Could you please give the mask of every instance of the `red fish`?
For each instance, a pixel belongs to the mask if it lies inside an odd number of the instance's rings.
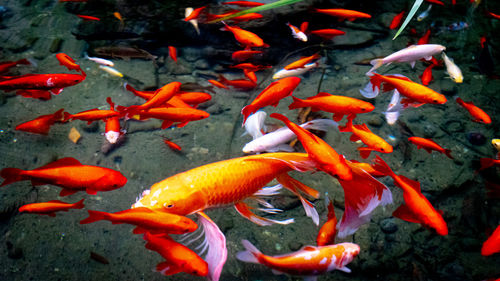
[[[169,148],[175,151],[181,151],[182,149],[179,145],[167,139],[164,139],[164,143],[169,146]]]
[[[211,95],[207,93],[203,92],[186,92],[180,91],[182,92],[178,92],[176,96],[183,101],[188,104],[193,105],[197,105],[204,102],[211,100]]]
[[[139,115],[139,120],[144,120],[150,118],[154,118],[164,120],[162,124],[162,129],[170,128],[174,123],[179,122],[176,126],[177,128],[183,127],[190,122],[207,118],[211,115],[204,111],[192,108],[166,107],[156,107],[158,108],[153,108],[146,111],[138,112],[137,115]]]
[[[75,203],[66,203],[59,200],[54,200],[46,202],[40,203],[36,203],[24,205],[19,208],[19,212],[23,212],[34,213],[54,217],[56,216],[55,212],[62,211],[67,211],[70,209],[80,209],[84,208],[84,199],[82,199]]]
[[[340,22],[347,19],[349,21],[353,21],[360,18],[371,18],[371,15],[361,12],[353,10],[341,9],[314,9],[315,12],[326,14],[331,16],[338,17]]]
[[[0,89],[8,92],[9,91],[21,89],[29,89],[44,90],[49,91],[53,94],[58,95],[63,89],[63,88],[75,85],[81,82],[85,79],[85,75],[75,74],[25,74],[27,75],[16,76],[10,77],[7,79],[0,81]]]
[[[67,157],[58,160],[36,169],[32,170],[23,170],[15,168],[5,168],[0,171],[0,176],[5,179],[0,187],[19,181],[30,180],[33,185],[38,185],[49,184],[58,186],[63,188],[59,196],[67,196],[84,190],[89,194],[95,195],[99,191],[110,191],[121,187],[126,184],[127,180],[120,172],[110,169],[102,167],[87,165],[83,165],[77,160],[73,158]]]
[[[401,175],[396,175],[388,165],[377,154],[375,161],[376,165],[376,169],[392,177],[395,184],[403,190],[403,195],[405,203],[400,206],[397,210],[393,212],[393,216],[397,217],[409,222],[419,223],[426,227],[433,228],[440,235],[448,235],[448,230],[447,225],[439,211],[436,211],[432,205],[421,192],[420,183],[407,178]]]
[[[422,75],[420,77],[421,81],[423,85],[429,85],[429,84],[433,79],[432,72],[432,68],[436,65],[434,64],[430,64],[424,71]]]
[[[353,125],[352,118],[348,118],[348,121],[346,125],[342,127],[339,127],[340,132],[351,132],[352,134],[350,140],[354,142],[361,140],[368,147],[359,147],[358,149],[362,158],[368,158],[370,154],[373,150],[383,153],[393,153],[393,147],[382,138],[372,132],[365,124],[359,125]]]
[[[177,62],[177,50],[176,48],[172,46],[168,46],[169,52],[169,54],[170,58],[176,62]]]
[[[251,81],[255,83],[257,83],[257,77],[254,71],[252,71],[244,70],[244,73],[245,77],[246,77]]]
[[[308,33],[313,34],[319,36],[328,40],[330,40],[336,36],[344,35],[345,33],[345,32],[340,30],[334,29],[321,29],[317,30],[313,30]]]
[[[451,154],[451,150],[449,149],[445,149],[432,140],[419,137],[411,137],[407,139],[412,143],[416,145],[417,145],[417,149],[424,148],[430,154],[432,150],[437,151],[443,154],[444,154],[451,159],[453,159],[453,157]]]
[[[75,15],[77,16],[83,19],[83,20],[90,21],[100,21],[100,18],[94,16],[84,15]]]
[[[222,30],[227,30],[232,32],[236,40],[247,48],[250,47],[268,47],[260,37],[254,33],[251,32],[240,28],[236,26],[230,26],[224,23],[225,25],[224,29]]]
[[[173,234],[182,234],[195,231],[198,226],[194,221],[186,217],[168,213],[166,212],[161,212],[142,207],[112,213],[90,210],[88,209],[89,217],[81,221],[80,224],[87,224],[102,220],[106,220],[112,222],[112,224],[129,224],[137,226],[133,231],[134,234],[146,233],[147,232],[154,234],[168,233]]]
[[[201,13],[206,7],[207,6],[203,6],[198,8],[197,8],[192,11],[189,15],[190,16],[185,17],[184,20],[185,22],[195,19],[197,19]]]
[[[71,58],[71,57],[64,53],[58,53],[56,56],[56,57],[60,63],[62,65],[68,68],[68,70],[73,70],[81,72],[84,74],[79,65],[77,64],[76,64],[75,60]]]
[[[437,4],[443,6],[444,6],[444,3],[438,0],[425,0],[425,1],[433,4]]]
[[[494,254],[500,252],[500,224],[491,235],[483,244],[481,251],[481,255],[485,256],[489,256]]]
[[[489,115],[483,111],[483,110],[476,106],[475,106],[473,102],[466,102],[464,101],[459,97],[456,98],[457,103],[467,110],[474,119],[473,121],[479,123],[490,124],[492,121]]]
[[[32,89],[30,90],[18,90],[16,91],[16,95],[18,95],[22,96],[26,98],[33,98],[46,101],[51,99],[51,92],[44,90],[40,90]]]
[[[273,66],[263,65],[255,65],[252,63],[240,63],[240,64],[229,66],[231,68],[235,68],[254,72],[270,68]]]
[[[496,19],[500,19],[500,15],[498,14],[493,13],[491,12],[487,12],[488,15]]]
[[[480,164],[481,166],[479,170],[482,170],[491,167],[495,165],[500,165],[500,161],[499,159],[485,158],[481,158],[480,160]]]
[[[254,81],[246,79],[237,79],[231,80],[227,79],[221,74],[219,74],[219,80],[222,84],[243,90],[248,90],[252,89],[256,87],[256,83]]]
[[[221,4],[228,5],[235,5],[243,7],[255,7],[264,5],[264,3],[255,2],[253,1],[231,1],[229,2],[224,2]]]
[[[33,120],[17,125],[15,129],[16,130],[28,132],[36,134],[47,135],[52,125],[57,122],[63,122],[63,115],[64,109],[61,109],[52,114],[44,115],[40,116]]]
[[[0,74],[7,72],[12,68],[18,65],[31,65],[32,63],[27,59],[22,59],[17,61],[13,61],[1,62],[0,65]]]
[[[144,238],[147,242],[145,246],[147,249],[158,252],[166,261],[157,264],[156,271],[157,271],[164,275],[172,275],[181,272],[185,272],[192,275],[201,276],[207,276],[209,272],[208,264],[194,252],[181,244],[176,242],[167,235],[155,235],[148,233],[144,234]]]
[[[277,106],[280,100],[292,94],[301,81],[301,78],[295,77],[287,77],[274,82],[273,82],[267,87],[248,105],[243,108],[241,112],[244,118],[243,123],[244,124],[249,115],[256,112],[260,108],[271,105],[275,107]]]
[[[228,89],[229,89],[229,88],[220,82],[216,80],[211,79],[209,80],[208,81],[208,82],[215,86],[219,88]]]
[[[431,33],[431,29],[429,28],[422,37],[418,40],[417,45],[419,45],[428,44],[430,35]]]
[[[247,60],[255,56],[256,55],[264,53],[261,51],[247,50],[243,50],[241,51],[236,51],[232,53],[232,59],[236,61],[242,61]]]
[[[64,122],[72,120],[78,120],[87,121],[87,124],[90,124],[95,121],[103,120],[107,120],[107,119],[120,116],[120,113],[114,110],[102,110],[95,108],[96,109],[92,109],[80,112],[75,114],[71,114],[67,112],[64,112]]]
[[[316,238],[317,246],[321,246],[330,245],[334,244],[337,230],[336,231],[337,219],[335,213],[333,202],[327,196],[325,199],[325,204],[328,210],[327,220],[320,229]]]
[[[403,11],[396,15],[392,20],[389,26],[390,30],[398,28],[401,24],[402,19],[406,11],[404,9]]]
[[[181,84],[180,82],[172,82],[168,84],[155,91],[154,95],[150,98],[142,105],[133,105],[125,108],[123,107],[119,107],[118,110],[127,113],[133,113],[161,106],[179,92]]]

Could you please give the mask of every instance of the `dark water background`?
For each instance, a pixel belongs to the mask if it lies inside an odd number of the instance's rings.
[[[361,254],[349,265],[353,273],[334,272],[321,276],[319,280],[480,280],[500,276],[500,256],[481,257],[480,249],[483,242],[500,221],[500,206],[497,199],[486,196],[485,181],[500,183],[496,167],[477,174],[479,157],[494,158],[496,153],[490,141],[498,136],[498,109],[500,85],[498,64],[500,21],[486,16],[485,10],[500,14],[500,2],[483,0],[475,10],[467,0],[457,0],[457,5],[434,6],[429,17],[421,22],[413,20],[403,35],[393,41],[388,25],[395,14],[411,6],[414,1],[307,1],[263,13],[264,19],[240,25],[262,37],[270,46],[256,63],[274,65],[273,69],[257,73],[260,85],[251,91],[213,89],[212,100],[200,107],[212,115],[207,119],[193,122],[182,128],[160,130],[158,122],[129,123],[126,142],[110,151],[105,148],[104,123],[89,126],[80,121],[54,126],[46,137],[13,130],[16,125],[62,108],[72,113],[94,108],[108,108],[105,98],[109,96],[118,104],[126,106],[143,102],[122,88],[124,80],[138,89],[153,89],[174,81],[210,86],[206,81],[222,73],[233,79],[243,77],[240,72],[230,69],[232,52],[240,49],[231,33],[219,31],[221,24],[200,24],[201,35],[197,35],[192,26],[182,21],[185,6],[198,7],[209,3],[212,14],[225,11],[216,1],[141,1],[113,0],[82,3],[59,3],[53,0],[3,0],[0,18],[0,62],[31,57],[38,65],[15,68],[12,74],[39,73],[69,73],[55,58],[56,53],[63,52],[76,59],[87,73],[87,79],[45,102],[4,93],[0,95],[0,167],[35,168],[62,157],[73,157],[86,164],[118,169],[129,179],[127,185],[121,189],[92,196],[80,192],[62,200],[73,202],[85,198],[86,209],[114,212],[129,208],[144,189],[167,177],[197,166],[242,155],[241,148],[251,138],[242,136],[240,111],[251,95],[258,93],[271,82],[270,75],[298,57],[320,52],[326,58],[325,67],[305,75],[294,96],[304,99],[320,91],[360,98],[359,90],[369,81],[364,74],[370,67],[354,63],[395,52],[416,41],[433,24],[430,42],[447,46],[447,56],[454,58],[464,74],[464,84],[453,83],[442,68],[435,68],[433,81],[429,87],[446,95],[449,101],[444,105],[426,105],[404,111],[398,123],[389,127],[382,115],[391,96],[382,94],[372,101],[376,107],[375,112],[357,116],[358,123],[366,122],[373,131],[386,139],[393,138],[394,153],[383,156],[396,172],[421,182],[423,192],[436,208],[442,210],[450,231],[449,236],[439,236],[417,224],[413,224],[391,217],[392,212],[402,203],[402,194],[389,179],[381,180],[393,190],[394,204],[376,210],[370,222],[344,240],[360,244]],[[152,271],[161,256],[146,249],[140,236],[131,234],[132,227],[104,222],[82,225],[77,222],[88,216],[84,210],[74,210],[51,217],[17,213],[17,208],[23,204],[58,199],[59,188],[52,186],[31,187],[29,182],[20,182],[1,188],[0,193],[0,280],[202,280],[185,274],[166,277]],[[231,208],[207,212],[226,235],[229,255],[220,280],[301,280],[296,277],[276,276],[263,266],[241,263],[235,259],[235,252],[242,250],[240,239],[250,239],[266,254],[282,254],[315,242],[317,230],[293,196],[283,195],[275,203],[286,210],[282,217],[295,217],[296,223],[285,226],[259,227],[241,217]],[[158,57],[156,64],[147,59],[113,60],[117,69],[126,75],[125,80],[99,70],[96,64],[83,58],[84,50],[93,55],[93,48],[110,45],[139,47]],[[285,22],[297,25],[307,20],[315,28],[335,28],[345,31],[345,35],[328,42],[315,38],[306,43],[293,39]],[[343,192],[337,181],[320,173],[293,175],[322,192],[328,191],[334,200],[338,218],[343,212]],[[373,19],[342,23],[328,16],[309,13],[310,7],[325,8],[341,7],[370,13]],[[454,161],[436,152],[429,154],[405,141],[411,135],[430,138],[453,151]],[[349,159],[362,160],[347,135],[332,131],[325,136],[326,141]],[[492,125],[477,124],[452,98],[457,95],[479,106],[493,118]],[[407,64],[396,64],[383,68],[383,73],[402,73],[416,82],[426,66],[418,61],[414,70]],[[297,113],[286,109],[292,98],[287,98],[276,108],[266,108],[266,112],[281,112],[294,119]],[[182,153],[172,152],[163,142],[165,136],[184,147]],[[69,141],[67,134],[73,125],[83,136],[77,145]],[[479,40],[484,35],[489,38],[490,58],[482,54]],[[168,45],[177,47],[179,54],[178,64],[168,59]],[[446,27],[461,20],[470,26],[462,31],[451,31]],[[98,22],[84,22],[74,14],[94,15],[102,19]],[[103,256],[110,262],[106,266],[90,258],[91,251]],[[471,132],[484,135],[485,143],[471,143]],[[316,203],[322,223],[327,215],[322,202]],[[124,29],[113,15],[117,11],[124,17]],[[412,27],[418,32],[414,37],[408,32]],[[425,2],[418,13],[428,7]]]

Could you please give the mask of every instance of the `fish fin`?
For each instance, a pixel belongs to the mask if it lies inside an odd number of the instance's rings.
[[[360,137],[354,134],[352,134],[350,138],[351,143],[352,142],[356,142],[360,140]]]
[[[281,275],[286,274],[284,272],[274,269],[272,269],[272,273],[276,275]]]
[[[384,62],[383,63],[383,59],[373,59],[375,60],[371,60],[370,63],[373,67],[366,73],[368,74],[373,73],[373,71],[382,66]]]
[[[356,129],[368,132],[372,132],[370,130],[364,122],[363,124],[355,125],[353,125]]]
[[[82,166],[82,165],[77,159],[70,157],[65,157],[40,167],[33,170],[49,169],[62,167],[73,166]]]
[[[74,204],[73,208],[76,209],[81,209],[85,207],[84,202],[85,199],[81,199],[81,200],[75,203]]]
[[[304,100],[297,98],[293,96],[292,95],[293,102],[288,106],[289,110],[295,109],[298,108],[307,107],[307,104],[304,103]]]
[[[182,270],[180,267],[173,264],[168,261],[163,261],[165,262],[158,263],[156,266],[155,270],[163,275],[171,275],[176,274],[182,272]]]
[[[262,255],[262,254],[252,243],[247,240],[243,239],[242,243],[246,251],[239,252],[236,254],[236,258],[241,261],[249,263],[259,263],[258,258],[258,257]]]
[[[49,90],[49,92],[55,95],[56,95],[60,94],[63,90],[63,88],[53,88]]]
[[[341,121],[344,115],[345,114],[335,113],[334,112],[332,119],[337,122]]]
[[[186,122],[182,122],[176,125],[177,128],[181,128],[187,125],[190,121],[184,121]]]
[[[99,211],[89,210],[88,209],[89,217],[80,221],[80,224],[87,224],[102,220],[107,220],[108,218],[108,213]]]
[[[480,171],[486,169],[495,165],[495,160],[491,158],[480,158]],[[6,168],[9,169],[14,169],[12,168]],[[4,185],[3,183],[2,186]]]
[[[226,239],[224,235],[218,227],[206,214],[202,212],[197,213],[198,219],[198,223],[202,225],[206,243],[208,243],[208,251],[204,259],[207,262],[209,271],[208,276],[209,280],[213,280],[214,281],[219,280],[222,269],[227,259]]]
[[[344,266],[340,268],[338,268],[336,269],[347,273],[351,273],[351,270],[345,266]]]
[[[414,68],[416,62],[414,61],[410,61],[412,62],[409,62],[412,69]]]
[[[395,210],[392,215],[403,220],[414,223],[420,223],[420,221],[416,218],[415,217],[414,213],[410,210],[406,204],[403,204]]]
[[[453,159],[454,159],[452,155],[451,156],[451,151],[450,149],[446,149],[445,148],[444,153],[448,158]]]
[[[132,232],[134,233],[132,234],[142,234],[148,232],[148,230],[144,228],[137,226],[139,227],[135,227]]]
[[[283,221],[268,219],[257,215],[253,213],[248,205],[242,202],[240,202],[235,204],[235,207],[239,214],[254,223],[261,226],[265,226],[275,224],[289,224],[294,222],[294,219],[288,219]]]
[[[307,123],[300,125],[305,129],[310,129],[314,130],[327,131],[332,128],[335,127],[339,128],[338,127],[338,123],[330,119],[314,119],[314,120],[306,122]]]
[[[340,132],[352,132],[353,127],[352,120],[353,120],[352,118],[348,118],[348,122],[343,126],[340,126],[338,127]],[[358,139],[356,140],[352,140],[351,138],[351,141],[357,141]],[[353,135],[354,137],[354,134]],[[351,137],[352,139],[352,136]]]
[[[174,122],[173,122],[169,120],[164,120],[162,123],[161,127],[162,129],[166,129],[172,126]]]
[[[3,186],[16,182],[29,179],[23,176],[22,177],[22,172],[24,172],[24,170],[16,168],[5,168],[0,171],[0,176],[5,179],[0,186],[0,187]]]
[[[370,155],[372,150],[374,150],[374,149],[367,147],[359,147],[358,150],[360,154],[360,156],[364,159],[368,158]]]
[[[374,160],[375,164],[371,166],[374,168],[374,169],[383,174],[393,177],[394,175],[394,173],[387,163],[379,156],[377,154],[376,157]]]
[[[313,204],[302,196],[299,191],[299,190],[304,193],[310,196],[315,198],[319,198],[319,192],[316,190],[291,177],[286,173],[281,173],[277,178],[278,182],[295,194],[300,199],[307,216],[311,218],[316,225],[319,225],[319,216]]]
[[[79,191],[77,190],[65,189],[63,188],[60,193],[59,196],[63,196],[62,197],[71,195]]]
[[[86,193],[90,195],[95,195],[97,194],[97,190],[89,188],[86,188]]]
[[[376,82],[373,82],[371,79],[370,81],[364,88],[359,90],[362,95],[367,98],[374,98],[379,95],[380,89],[380,82],[378,85],[372,84]]]
[[[413,189],[419,193],[421,193],[421,189],[420,184],[418,181],[412,180],[402,175],[397,176],[404,182],[408,185],[412,187]]]
[[[244,117],[242,125],[242,127],[245,123],[250,114],[254,113],[256,110],[252,104],[245,106],[241,111],[241,113],[243,116]]]

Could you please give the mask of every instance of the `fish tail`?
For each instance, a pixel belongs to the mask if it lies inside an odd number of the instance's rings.
[[[69,121],[70,118],[71,120],[71,114],[68,112],[63,112],[63,117],[64,117],[62,121],[65,122]]]
[[[330,119],[317,119],[309,121],[303,125],[301,126],[305,129],[309,129],[323,131],[327,131],[331,128],[336,127],[338,128],[338,123]]]
[[[80,221],[80,224],[87,224],[102,220],[106,220],[108,217],[108,213],[99,211],[89,210],[88,209],[89,217],[85,219]]]
[[[367,74],[374,73],[372,72],[382,66],[384,62],[383,63],[383,59],[373,59],[375,60],[371,60],[370,63],[373,67],[367,72]]]
[[[379,75],[375,73],[371,73],[373,74],[370,77],[370,82],[362,89],[360,89],[360,92],[364,97],[369,98],[374,98],[379,95],[380,90],[380,86],[381,82],[380,78],[375,75]]]
[[[293,101],[292,104],[289,105],[289,108],[290,110],[298,108],[307,107],[307,106],[304,102],[304,100],[297,98],[293,96],[292,97]]]
[[[445,155],[451,159],[454,159],[452,155],[451,154],[451,150],[449,149],[445,149],[444,152]]]
[[[236,256],[237,259],[244,262],[253,263],[259,263],[258,259],[262,254],[252,243],[247,240],[243,239],[242,242],[243,246],[245,247],[246,251],[238,252]]]
[[[383,173],[383,174],[391,176],[395,175],[391,168],[389,166],[378,154],[374,160],[375,164],[374,163],[373,168],[379,172]]]
[[[286,172],[277,177],[278,182],[295,194],[300,199],[307,216],[311,218],[316,225],[319,225],[319,216],[313,204],[302,196],[300,192],[304,193],[308,195],[317,199],[319,198],[319,192],[316,190],[289,176]]]
[[[4,186],[15,182],[21,181],[27,179],[21,173],[25,171],[24,170],[16,168],[5,168],[0,171],[0,176],[5,179],[0,186]]]
[[[494,165],[495,163],[494,164],[494,159],[490,158],[481,158],[480,160],[480,164],[481,166],[479,170],[487,169],[488,168]]]
[[[81,199],[81,200],[75,203],[73,207],[73,208],[77,209],[81,209],[85,207],[84,203],[83,203],[85,199]]]
[[[242,126],[244,125],[249,115],[255,112],[255,110],[254,106],[250,104],[244,107],[243,108],[241,112],[241,113],[243,116],[244,117]]]
[[[348,118],[348,121],[345,126],[340,126],[338,127],[340,132],[352,132],[353,130],[353,124],[352,122],[353,118]]]

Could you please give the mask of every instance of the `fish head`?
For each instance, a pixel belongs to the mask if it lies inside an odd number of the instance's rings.
[[[372,104],[367,102],[363,102],[360,106],[359,108],[361,112],[361,113],[365,113],[373,111],[375,108],[376,107]]]
[[[183,272],[185,272],[192,275],[201,276],[207,276],[209,272],[207,262],[202,259],[202,258],[198,257],[197,258],[193,258],[186,261],[183,266],[184,268]]]
[[[446,103],[447,100],[445,96],[440,94],[438,95],[433,95],[430,101],[430,103],[437,104],[442,104]]]
[[[460,73],[452,73],[451,72],[450,77],[455,83],[462,83],[463,81],[463,75]]]
[[[127,183],[127,178],[120,173],[120,172],[113,170],[110,169],[110,172],[107,172],[97,181],[94,184],[92,188],[101,191],[108,191],[117,189],[123,186]]]
[[[376,148],[375,146],[376,151],[383,153],[392,153],[393,151],[393,147],[388,143],[384,141],[377,143]]]
[[[494,147],[500,152],[500,139],[492,139],[492,141],[491,142]]]

